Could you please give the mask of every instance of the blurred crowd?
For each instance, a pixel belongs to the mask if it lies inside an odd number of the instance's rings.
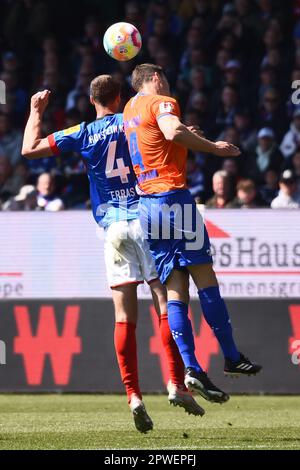
[[[51,90],[51,99],[43,121],[43,135],[96,118],[89,102],[89,83],[97,74],[112,72],[122,83],[122,105],[133,95],[130,85],[130,75],[136,63],[151,62],[163,66],[170,83],[172,94],[180,103],[183,122],[188,125],[199,125],[206,137],[215,140],[225,140],[241,147],[241,157],[234,159],[222,159],[209,155],[190,152],[188,156],[188,186],[196,201],[210,208],[300,208],[300,106],[290,98],[298,91],[292,88],[292,83],[300,78],[300,1],[252,0],[153,0],[145,1],[59,0],[2,0],[0,22],[0,78],[6,85],[6,104],[0,103],[0,210],[42,210],[83,209],[89,207],[89,191],[85,168],[78,154],[74,153],[28,161],[21,157],[22,134],[28,116],[30,97],[35,92],[46,88]],[[103,33],[110,24],[117,21],[127,21],[136,25],[142,34],[144,47],[136,60],[120,63],[108,58],[102,47]]]

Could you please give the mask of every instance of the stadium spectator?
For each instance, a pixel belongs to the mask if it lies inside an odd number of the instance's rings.
[[[204,133],[205,135],[209,135],[212,127],[212,121],[210,112],[209,107],[209,101],[206,94],[197,91],[191,99],[191,107],[186,109],[186,125],[198,125]],[[192,124],[188,124],[189,121],[190,123],[192,118]]]
[[[213,81],[214,86],[218,86],[221,82],[224,70],[225,70],[226,64],[227,64],[231,57],[231,53],[227,50],[223,48],[219,48],[216,54],[215,62],[212,67],[212,71]]]
[[[291,170],[285,170],[280,177],[279,184],[280,190],[278,195],[271,203],[271,209],[300,209],[300,193],[297,184],[295,176]]]
[[[0,112],[0,153],[6,155],[9,159],[12,166],[15,166],[21,158],[21,151],[23,136],[21,132],[17,129],[13,127],[12,117],[4,113]]]
[[[260,187],[260,194],[262,198],[266,203],[269,207],[270,206],[272,201],[276,196],[277,198],[279,188],[278,183],[278,174],[273,170],[271,169],[266,171],[264,175],[264,179],[265,183]]]
[[[285,115],[281,106],[280,98],[280,94],[277,88],[268,88],[265,92],[262,98],[260,109],[259,111],[258,124],[259,127],[268,127],[272,128],[275,133],[277,139],[281,139],[287,126],[287,120]]]
[[[86,94],[79,94],[81,95],[77,95],[75,102],[75,108],[78,112],[80,116],[80,117],[79,121],[84,122],[82,121],[88,122],[92,121],[94,119],[95,115],[94,111],[91,105],[89,98]]]
[[[194,154],[189,153],[187,161],[187,186],[189,190],[193,197],[197,199],[198,201],[202,201],[205,188],[204,183],[204,175],[199,169],[196,162],[196,158]]]
[[[37,197],[37,203],[39,208],[48,211],[54,212],[59,211],[64,209],[64,205],[62,199],[56,194],[55,187],[55,182],[53,176],[48,173],[42,173],[39,177],[37,181],[37,186],[36,186],[38,194]]]
[[[111,18],[112,6],[102,16],[97,15],[96,0],[90,0],[83,9],[74,5],[70,27],[64,30],[66,8],[57,0],[21,1],[15,2],[7,0],[0,21],[2,31],[0,77],[6,83],[6,104],[1,104],[0,114],[8,115],[10,119],[0,117],[0,151],[12,161],[11,178],[16,173],[16,181],[33,184],[41,173],[55,171],[57,190],[62,196],[66,207],[75,207],[88,197],[86,178],[78,155],[69,155],[64,162],[60,157],[26,162],[26,171],[19,166],[19,138],[27,116],[29,95],[44,87],[51,88],[52,92],[43,127],[53,130],[69,127],[68,111],[76,112],[79,117],[71,123],[95,119],[89,109],[89,84],[98,73],[112,73],[122,81],[122,106],[133,93],[129,85],[132,68],[138,62],[154,62],[164,66],[172,86],[172,93],[179,101],[188,123],[199,125],[209,139],[214,139],[221,135],[236,142],[238,137],[243,155],[238,165],[237,183],[243,175],[256,180],[260,193],[269,200],[275,189],[275,172],[278,176],[283,168],[291,168],[298,176],[297,155],[299,118],[297,107],[291,100],[291,81],[300,80],[300,30],[298,17],[292,18],[293,11],[287,3],[269,0],[234,0],[226,2],[202,0],[166,1],[146,0],[142,3],[134,0],[118,3]],[[121,63],[111,60],[103,50],[101,40],[104,29],[117,16],[138,26],[143,36],[143,49],[135,60]],[[213,158],[195,154],[195,181],[200,180],[204,174],[202,197],[211,195],[211,176],[220,166]],[[257,130],[267,127],[273,130],[272,151],[257,142]],[[280,142],[284,160],[275,145]],[[56,11],[62,12],[58,19]],[[16,194],[7,194],[8,199]],[[3,132],[5,126],[11,130]]]
[[[212,198],[208,200],[205,204],[206,208],[233,208],[233,199],[232,192],[233,194],[231,179],[229,173],[223,170],[221,170],[216,172],[213,176],[213,188],[214,194]]]
[[[295,177],[298,189],[300,190],[300,149],[298,148],[297,150],[290,160],[289,164],[290,170],[291,168]]]
[[[11,197],[17,194],[20,188],[24,182],[23,177],[19,172],[13,171],[13,167],[11,163],[9,158],[4,154],[0,155],[0,204],[5,202]]]
[[[237,196],[232,203],[232,207],[239,208],[248,208],[246,209],[255,208],[260,208],[266,205],[262,199],[259,193],[258,193],[256,185],[254,181],[250,179],[242,180],[237,184]]]
[[[25,1],[11,2],[11,8],[9,8],[3,24],[3,33],[9,44],[13,47],[23,48],[25,46],[26,40],[37,44],[43,37],[43,36],[48,29],[50,16],[49,6],[45,0],[37,1],[32,1],[29,0]]]
[[[271,169],[279,171],[281,167],[283,159],[277,144],[275,140],[275,136],[274,131],[270,128],[262,128],[258,134],[258,144],[255,152],[249,155],[246,162],[246,172],[249,177],[255,180],[256,184],[262,184],[264,181],[264,173]]]
[[[160,48],[156,51],[155,58],[155,63],[163,68],[167,78],[169,82],[172,93],[174,93],[175,89],[176,82],[177,76],[177,72],[174,59],[169,49],[165,48]]]
[[[164,45],[160,43],[160,41],[158,37],[154,35],[150,35],[147,39],[146,45],[147,49],[147,51],[146,60],[149,62],[154,62],[155,60],[156,53],[159,48],[163,46]]]
[[[43,173],[51,173],[55,174],[59,173],[58,159],[54,157],[49,157],[45,156],[44,158],[38,159],[25,160],[24,162],[30,174],[27,182],[35,185],[37,180],[38,176]],[[43,136],[47,136],[52,132],[55,127],[56,123],[53,114],[49,114],[44,117],[42,124],[42,130]]]
[[[237,91],[242,103],[247,102],[251,97],[251,84],[242,78],[242,65],[240,61],[236,59],[231,59],[226,63],[222,78],[223,86],[227,86],[226,85],[234,87]]]
[[[203,40],[203,31],[202,31],[198,28],[190,28],[187,33],[186,36],[186,46],[181,56],[179,63],[179,68],[182,73],[186,68],[189,68],[190,60],[192,52],[195,49],[201,48],[203,45],[202,38]]]
[[[129,23],[134,24],[139,30],[142,35],[144,34],[145,28],[145,21],[142,13],[142,9],[140,4],[136,1],[127,1],[125,5],[125,21]]]
[[[147,20],[147,31],[151,33],[153,32],[159,36],[163,36],[170,42],[170,36],[175,35],[179,35],[182,30],[182,21],[180,17],[175,10],[173,12],[168,3],[162,0],[155,0],[150,2],[150,6],[148,11]]]
[[[89,44],[91,44],[92,48],[95,53],[97,53],[100,47],[101,41],[100,23],[98,19],[98,18],[93,15],[94,16],[88,16],[85,21],[84,30],[85,35],[84,38]]]
[[[66,109],[67,111],[73,108],[75,108],[76,98],[81,95],[84,94],[89,95],[89,89],[90,83],[93,78],[93,74],[90,73],[84,65],[80,70],[77,79],[75,86],[72,90],[68,93],[66,101]]]
[[[239,132],[240,144],[242,150],[248,153],[250,153],[254,151],[257,144],[257,132],[253,125],[253,123],[249,111],[245,110],[240,110],[235,114],[234,121],[234,125],[238,132]]]
[[[264,95],[268,90],[273,88],[277,86],[278,80],[275,69],[271,66],[267,65],[263,65],[261,68],[260,73],[260,84],[258,92],[258,97],[260,101],[263,99]]]
[[[217,110],[215,116],[215,120],[216,128],[220,133],[225,127],[233,125],[235,116],[238,110],[239,102],[239,97],[236,88],[230,85],[226,85],[223,89],[221,95],[220,102],[218,103]]]
[[[5,203],[3,205],[3,210],[10,211],[30,211],[38,209],[37,198],[37,193],[36,188],[32,185],[25,185],[21,187],[21,188],[18,194]]]
[[[186,109],[188,109],[192,107],[195,107],[194,98],[197,97],[202,96],[206,96],[207,90],[206,84],[205,73],[202,67],[201,66],[197,66],[192,69],[190,73],[190,79],[189,83],[188,88],[190,92],[188,96],[186,107]]]
[[[276,73],[277,77],[281,70],[283,61],[282,53],[281,53],[280,49],[276,48],[273,48],[268,50],[263,59],[261,63],[261,70],[272,70]]]
[[[232,184],[233,184],[235,188],[236,186],[241,179],[241,173],[240,164],[241,160],[236,158],[228,158],[223,161],[222,167],[222,171],[223,170],[228,173],[228,174],[231,179]]]
[[[289,131],[286,133],[280,146],[280,149],[283,155],[286,159],[292,156],[296,150],[300,145],[300,108],[296,108],[293,114],[293,119],[291,123]]]
[[[238,130],[233,126],[229,126],[231,127],[227,127],[218,137],[217,140],[223,140],[227,142],[231,143],[239,147],[240,147],[240,138]]]

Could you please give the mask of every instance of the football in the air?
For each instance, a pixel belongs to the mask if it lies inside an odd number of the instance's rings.
[[[110,56],[116,60],[121,61],[127,61],[133,59],[137,55],[141,48],[142,44],[141,36],[137,28],[133,25],[129,23],[124,22],[120,22],[112,25],[107,29],[104,35],[103,41],[104,49]]]

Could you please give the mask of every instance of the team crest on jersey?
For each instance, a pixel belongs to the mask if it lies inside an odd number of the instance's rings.
[[[73,126],[64,130],[63,131],[63,135],[66,136],[67,136],[80,131],[80,124]]]
[[[174,110],[174,106],[173,103],[169,102],[162,102],[161,104],[160,102],[159,109],[160,113],[170,113]]]

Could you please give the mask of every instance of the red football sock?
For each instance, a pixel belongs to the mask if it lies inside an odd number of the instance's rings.
[[[160,329],[162,341],[167,357],[170,379],[173,384],[184,386],[184,364],[176,344],[174,340],[169,326],[167,313],[160,315]]]
[[[141,392],[139,387],[137,358],[136,331],[136,325],[128,322],[115,322],[114,340],[115,348],[122,381],[125,386],[129,404],[132,392],[142,398]]]

